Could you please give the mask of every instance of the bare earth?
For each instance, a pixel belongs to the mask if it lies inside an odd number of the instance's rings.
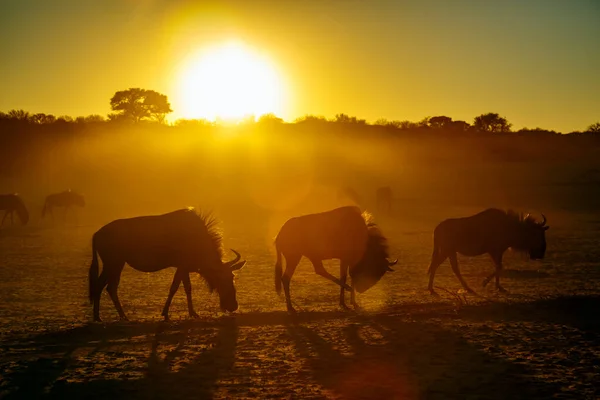
[[[299,315],[287,315],[284,301],[274,291],[273,226],[246,221],[240,225],[224,219],[225,245],[239,250],[249,263],[237,276],[239,311],[231,316],[219,313],[216,295],[210,295],[200,277],[193,277],[194,302],[201,319],[189,320],[182,288],[171,306],[173,323],[161,322],[160,313],[174,270],[147,275],[126,267],[118,293],[131,322],[119,322],[107,294],[103,295],[101,313],[105,323],[91,323],[91,308],[87,301],[87,273],[91,257],[91,236],[101,223],[33,224],[29,227],[4,227],[0,233],[0,398],[111,398],[142,399],[263,398],[434,399],[599,398],[597,379],[600,373],[600,246],[600,220],[591,215],[560,212],[548,213],[549,222],[547,259],[535,263],[509,251],[504,258],[507,270],[503,282],[509,293],[501,296],[480,283],[493,268],[487,257],[459,258],[466,280],[481,294],[458,300],[459,284],[446,263],[441,266],[435,281],[441,296],[432,298],[426,291],[432,229],[447,214],[430,211],[380,220],[384,233],[389,237],[393,256],[400,259],[395,272],[388,274],[372,289],[358,298],[362,311],[341,311],[337,305],[339,289],[316,275],[304,260],[292,280],[292,297]],[[335,261],[326,266],[336,276],[339,272]],[[455,210],[453,215],[467,215],[475,210]]]

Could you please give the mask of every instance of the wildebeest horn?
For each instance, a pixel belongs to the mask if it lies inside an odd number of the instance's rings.
[[[544,214],[541,214],[543,219],[543,220],[540,224],[541,226],[545,226],[545,225],[547,221],[547,220]]]
[[[389,267],[394,265],[398,262],[397,258],[396,260],[389,262],[388,261],[387,271],[391,272],[395,272],[396,271]]]
[[[224,267],[225,265],[228,269],[229,268],[238,262],[241,258],[241,257],[240,253],[239,253],[233,249],[230,250],[236,255],[236,258],[234,260],[224,263]]]

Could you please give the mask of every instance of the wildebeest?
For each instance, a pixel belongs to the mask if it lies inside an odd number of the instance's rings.
[[[190,272],[198,272],[206,281],[211,292],[216,290],[219,295],[221,308],[232,313],[238,309],[233,271],[241,269],[246,261],[239,262],[241,255],[233,249],[236,259],[223,263],[222,237],[217,229],[215,219],[209,215],[198,214],[193,208],[187,208],[160,215],[144,216],[115,220],[102,227],[93,235],[92,244],[93,257],[89,272],[89,299],[93,306],[94,321],[100,321],[99,310],[101,292],[105,286],[121,319],[127,320],[118,297],[117,291],[122,271],[126,262],[135,269],[144,272],[154,272],[170,267],[176,267],[176,272],[162,314],[168,321],[168,310],[173,297],[182,282],[185,290],[189,315],[194,318],[198,316],[193,308],[190,276]],[[99,276],[98,254],[103,262],[103,269]]]
[[[74,206],[85,207],[85,199],[83,195],[76,192],[69,190],[54,194],[48,195],[45,200],[44,206],[42,212],[42,219],[48,211],[53,217],[53,207],[65,207],[65,212],[64,217],[66,218],[67,211],[70,207]]]
[[[392,210],[392,189],[388,186],[384,186],[386,187],[381,187],[376,190],[376,196],[377,208],[380,213],[390,214]]]
[[[428,290],[434,295],[433,283],[436,270],[448,257],[453,271],[465,290],[473,292],[463,279],[460,273],[457,260],[457,253],[468,256],[474,256],[481,255],[486,253],[490,255],[495,265],[495,271],[483,281],[484,288],[494,276],[498,291],[506,291],[499,283],[502,266],[502,255],[509,248],[528,253],[531,259],[544,259],[546,248],[545,231],[550,228],[546,225],[546,218],[542,213],[543,221],[537,223],[532,216],[519,214],[511,210],[506,211],[490,208],[472,216],[467,217],[447,219],[438,224],[434,231],[432,259],[428,270],[429,278]]]
[[[390,267],[398,261],[388,262],[388,249],[386,240],[377,226],[371,222],[369,215],[360,211],[357,206],[345,206],[329,211],[291,218],[283,225],[275,240],[277,259],[275,269],[275,282],[277,294],[281,294],[281,282],[283,284],[288,312],[295,312],[290,299],[290,281],[303,255],[310,260],[317,274],[340,285],[340,306],[346,308],[344,297],[345,289],[350,291],[352,305],[357,308],[354,291],[364,292],[378,282],[387,271],[393,271]],[[340,259],[340,279],[336,278],[325,270],[322,261],[329,259]],[[282,254],[286,259],[286,273],[282,273]],[[346,284],[348,271],[351,278],[351,287]]]
[[[6,210],[0,226],[3,225],[5,220],[8,215],[10,215],[11,223],[12,224],[14,223],[13,216],[14,212],[16,212],[22,224],[25,225],[29,222],[29,214],[27,209],[23,201],[19,195],[15,193],[16,194],[10,194],[0,195],[0,210]]]

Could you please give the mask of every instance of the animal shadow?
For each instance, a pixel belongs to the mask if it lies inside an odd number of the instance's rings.
[[[2,398],[9,399],[36,398],[67,399],[93,398],[130,399],[165,398],[173,399],[194,398],[212,398],[216,383],[222,372],[230,369],[233,364],[238,334],[238,329],[235,320],[228,320],[213,324],[197,323],[193,324],[167,325],[163,323],[148,323],[125,325],[120,324],[87,326],[63,332],[42,335],[32,340],[38,353],[47,354],[44,358],[29,360],[24,368],[5,377],[5,386],[18,388]],[[85,381],[73,381],[57,378],[64,374],[74,376],[69,369],[73,353],[91,347],[88,357],[102,353],[101,359],[113,362],[119,359],[127,361],[127,353],[142,347],[150,350],[146,360],[141,363],[146,365],[140,372],[144,376],[140,379],[111,378],[111,368],[102,367],[103,373],[98,379]],[[123,363],[121,373],[135,370]],[[119,352],[110,350],[114,347],[120,348]]]

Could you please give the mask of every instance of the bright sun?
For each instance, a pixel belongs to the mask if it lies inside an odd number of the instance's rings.
[[[186,118],[202,118],[213,120],[217,118],[226,119],[236,119],[251,115],[257,116],[268,113],[273,113],[280,116],[283,110],[283,85],[278,73],[270,62],[243,44],[233,42],[200,51],[185,61],[181,71],[178,75],[178,101],[182,116]]]

